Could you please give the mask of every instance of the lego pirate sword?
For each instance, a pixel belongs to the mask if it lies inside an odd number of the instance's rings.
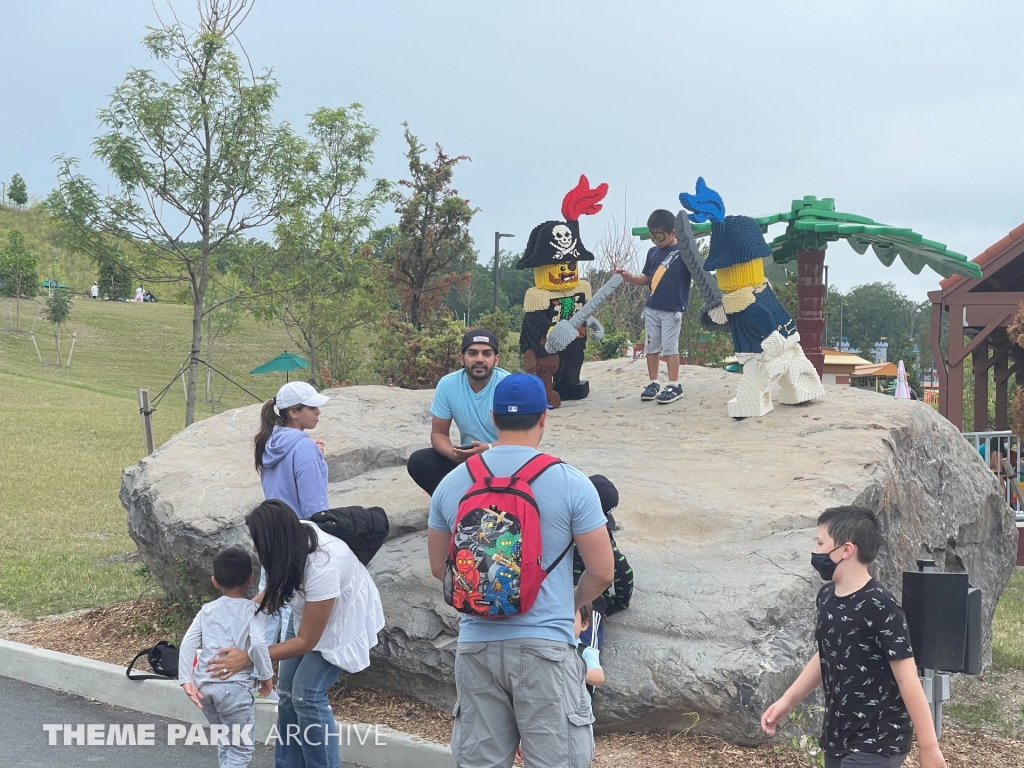
[[[568,320],[561,320],[549,330],[545,343],[545,350],[550,354],[561,352],[571,343],[579,337],[579,328],[588,321],[599,306],[608,299],[611,295],[623,282],[622,275],[614,274],[600,289],[593,294],[589,301]],[[595,317],[592,321],[600,330],[595,332],[595,336],[599,338],[603,335],[603,330]]]
[[[704,260],[698,250],[690,221],[685,211],[680,211],[676,217],[675,226],[680,256],[687,268],[704,301],[704,305],[700,311],[699,320],[702,328],[709,331],[727,329],[725,313],[722,307],[722,293],[716,281],[709,272],[704,269]]]

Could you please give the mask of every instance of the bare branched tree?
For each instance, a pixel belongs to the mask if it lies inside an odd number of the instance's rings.
[[[594,249],[596,260],[588,265],[585,275],[595,289],[612,275],[615,269],[625,269],[635,274],[643,268],[643,261],[640,255],[641,248],[639,240],[633,236],[629,227],[618,222],[614,216]],[[600,311],[600,320],[609,328],[625,332],[632,341],[637,341],[643,328],[641,316],[648,291],[647,287],[628,283],[618,288]]]

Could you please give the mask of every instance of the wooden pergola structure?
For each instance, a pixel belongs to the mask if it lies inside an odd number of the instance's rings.
[[[939,412],[960,429],[969,431],[1004,430],[1009,428],[1008,382],[1012,375],[1018,385],[1024,385],[1024,352],[1009,339],[1007,330],[1024,298],[1024,223],[972,260],[984,271],[981,277],[951,276],[941,281],[939,290],[927,294],[932,303],[931,347],[939,376]],[[965,425],[963,409],[964,375],[963,364],[969,354],[972,360],[974,403],[972,421]],[[995,424],[988,425],[989,377],[992,371],[995,390]],[[941,331],[944,314],[948,319],[948,336],[946,350],[942,348]]]

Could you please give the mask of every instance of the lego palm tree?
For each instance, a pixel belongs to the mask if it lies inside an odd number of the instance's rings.
[[[859,254],[865,254],[870,247],[875,256],[886,266],[892,265],[898,257],[913,274],[919,274],[926,265],[943,277],[959,274],[981,278],[981,269],[961,254],[948,250],[945,245],[925,238],[909,229],[880,224],[866,217],[836,211],[833,198],[806,197],[792,202],[790,211],[754,218],[764,232],[772,224],[787,223],[786,231],[770,242],[774,263],[796,262],[798,279],[797,288],[799,311],[796,321],[805,354],[821,376],[824,358],[821,347],[824,324],[823,305],[825,294],[823,271],[827,243],[843,239]],[[692,226],[696,236],[710,234],[711,223],[697,223]],[[649,236],[646,227],[633,228],[633,234],[645,239]]]

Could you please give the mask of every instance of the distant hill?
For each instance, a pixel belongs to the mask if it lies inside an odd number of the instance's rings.
[[[62,246],[58,228],[47,212],[40,205],[21,209],[0,204],[0,249],[5,245],[7,232],[11,229],[18,229],[25,237],[27,246],[37,256],[40,281],[52,277],[67,285],[75,293],[86,293],[96,277],[96,271],[87,255],[67,250]]]

